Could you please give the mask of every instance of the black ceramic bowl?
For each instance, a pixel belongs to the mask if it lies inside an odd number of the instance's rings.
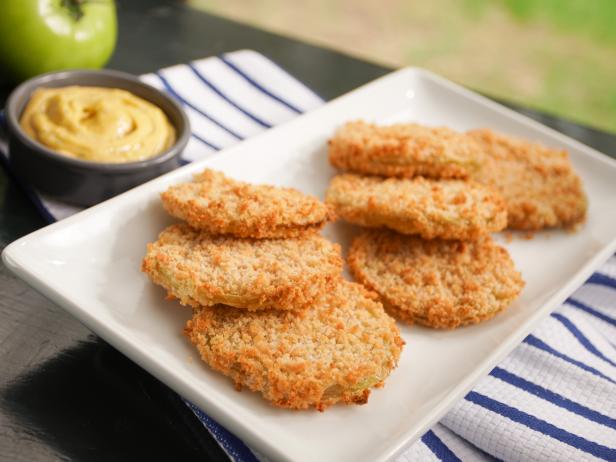
[[[190,136],[190,128],[188,119],[181,107],[175,100],[158,90],[142,82],[135,76],[117,71],[107,70],[92,71],[76,70],[44,74],[24,82],[13,91],[8,100],[5,113],[9,134],[9,160],[12,171],[18,176],[42,192],[67,203],[84,206],[95,204],[169,171],[180,165],[179,155],[187,143]],[[115,163],[104,163],[81,160],[57,153],[34,140],[24,133],[19,124],[20,117],[33,91],[40,87],[62,87],[72,85],[108,87],[124,89],[152,103],[162,109],[176,130],[177,141],[168,149],[155,157],[133,162]]]

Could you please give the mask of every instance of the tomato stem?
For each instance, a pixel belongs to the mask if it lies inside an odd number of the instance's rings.
[[[79,21],[83,16],[84,14],[82,6],[85,0],[61,0],[61,6],[68,9],[69,13],[75,21]]]

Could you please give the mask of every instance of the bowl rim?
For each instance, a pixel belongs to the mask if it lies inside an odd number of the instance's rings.
[[[93,169],[103,172],[128,172],[163,163],[180,154],[188,142],[191,135],[190,123],[186,113],[179,102],[162,91],[148,84],[132,74],[121,71],[109,69],[94,70],[90,69],[74,69],[72,70],[54,71],[38,75],[23,82],[11,92],[7,101],[5,114],[10,136],[16,136],[20,142],[47,158],[74,167]],[[113,163],[109,162],[100,162],[84,160],[64,155],[47,147],[26,134],[21,127],[17,109],[18,101],[25,95],[29,99],[35,89],[43,87],[49,83],[73,77],[87,77],[96,75],[109,77],[137,85],[157,94],[167,101],[178,113],[182,119],[183,127],[174,126],[176,130],[176,140],[170,147],[155,156],[135,161]],[[160,108],[146,96],[139,96]],[[65,86],[80,85],[74,82]],[[130,90],[119,87],[109,87],[114,88]]]

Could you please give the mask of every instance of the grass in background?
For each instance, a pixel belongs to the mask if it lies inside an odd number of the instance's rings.
[[[515,101],[616,133],[616,0],[385,0],[314,0],[299,2],[272,0],[253,2],[246,0],[190,0],[191,5],[237,20],[315,43],[332,47],[354,55],[391,66],[415,65],[427,68],[470,87],[495,96]]]
[[[616,21],[616,3],[612,0],[499,0],[518,20],[526,21],[533,20],[542,20],[559,27],[565,31],[570,31],[585,34],[592,38],[602,42],[604,41],[616,43],[616,29],[614,25]],[[483,8],[490,2],[487,0],[466,0],[477,7]]]

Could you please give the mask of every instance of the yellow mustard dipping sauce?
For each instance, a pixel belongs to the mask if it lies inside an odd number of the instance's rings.
[[[176,138],[175,128],[171,125],[165,113],[157,106],[127,91],[113,88],[78,86],[69,86],[57,88],[40,88],[34,91],[20,119],[20,125],[27,135],[50,149],[67,156],[89,161],[109,163],[131,162],[146,159],[160,154],[174,143]]]

